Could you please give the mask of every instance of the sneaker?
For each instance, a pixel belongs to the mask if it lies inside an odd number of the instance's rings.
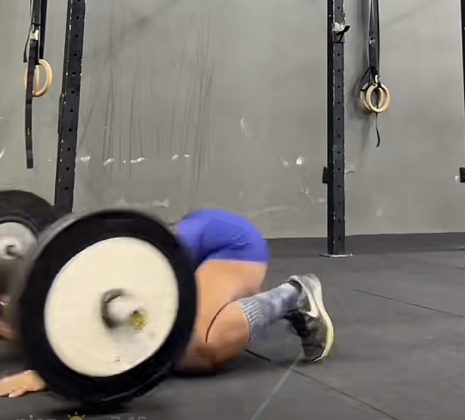
[[[313,363],[322,360],[328,356],[333,346],[334,340],[334,328],[330,317],[324,306],[323,300],[321,283],[314,274],[298,276],[292,276],[288,281],[302,290],[302,295],[298,304],[298,308],[290,313],[287,317],[296,333],[300,337],[306,361]]]

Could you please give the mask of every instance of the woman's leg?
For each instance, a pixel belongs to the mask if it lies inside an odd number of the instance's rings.
[[[333,345],[334,331],[331,320],[324,306],[320,282],[314,275],[294,276],[279,286],[266,292],[258,293],[267,268],[262,266],[261,277],[257,275],[260,271],[257,266],[244,263],[219,261],[207,263],[198,275],[199,295],[199,309],[193,338],[179,366],[180,370],[189,373],[213,373],[238,356],[253,342],[260,339],[262,335],[272,324],[281,319],[288,320],[301,340],[306,362],[315,362],[327,357]],[[248,282],[249,277],[256,282]]]
[[[208,373],[216,371],[221,366],[237,357],[247,348],[250,340],[250,329],[249,322],[243,310],[237,303],[239,299],[255,295],[259,292],[264,280],[267,270],[267,264],[236,261],[214,260],[209,260],[197,270],[196,275],[198,290],[198,311],[193,338],[184,358],[179,367],[183,371],[194,373]]]

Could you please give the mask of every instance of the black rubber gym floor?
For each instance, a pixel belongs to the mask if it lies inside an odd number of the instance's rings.
[[[465,418],[465,252],[459,248],[465,244],[465,234],[378,236],[350,238],[348,246],[355,256],[345,259],[328,259],[317,256],[325,244],[319,240],[280,240],[272,242],[274,261],[265,287],[273,287],[294,273],[316,272],[323,282],[327,305],[335,321],[337,345],[332,358],[319,365],[303,365],[296,362],[299,352],[298,342],[284,324],[276,325],[260,346],[251,349],[255,354],[246,354],[224,372],[213,377],[169,379],[148,395],[112,413],[92,413],[46,393],[13,400],[0,400],[0,419],[67,420],[75,411],[86,419],[131,420],[179,420],[183,419],[280,420],[286,419],[371,420],[391,419],[414,420],[448,420]],[[5,374],[18,369],[18,365],[8,358],[7,350],[4,346],[0,371]]]

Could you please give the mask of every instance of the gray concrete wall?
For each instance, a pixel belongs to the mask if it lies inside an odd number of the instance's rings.
[[[325,231],[325,189],[320,176],[325,163],[326,2],[303,0],[188,0],[88,1],[76,189],[76,209],[105,205],[132,205],[152,209],[168,220],[175,220],[187,211],[204,206],[219,206],[238,210],[250,216],[269,237],[324,235]],[[348,233],[463,231],[465,224],[465,188],[457,183],[456,175],[465,158],[463,124],[459,6],[457,1],[411,0],[407,9],[404,1],[381,1],[383,38],[382,53],[383,78],[393,92],[393,108],[379,120],[383,146],[377,149],[373,121],[359,111],[355,89],[365,68],[366,12],[362,1],[346,1],[348,22],[353,26],[347,38],[347,161]],[[24,169],[22,51],[27,29],[28,2],[0,0],[0,53],[3,60],[0,105],[1,185],[31,189],[51,199],[53,192],[57,112],[60,83],[59,76],[51,94],[35,103],[35,136],[37,140],[37,168],[29,173]],[[51,6],[47,40],[47,56],[59,74],[61,66],[65,15],[64,0]]]

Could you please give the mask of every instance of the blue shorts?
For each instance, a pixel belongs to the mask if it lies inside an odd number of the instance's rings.
[[[212,259],[263,263],[267,264],[270,259],[268,244],[254,224],[240,215],[229,211],[214,209],[203,209],[191,213],[178,223],[176,230],[179,239],[187,249],[196,268],[206,261]]]

